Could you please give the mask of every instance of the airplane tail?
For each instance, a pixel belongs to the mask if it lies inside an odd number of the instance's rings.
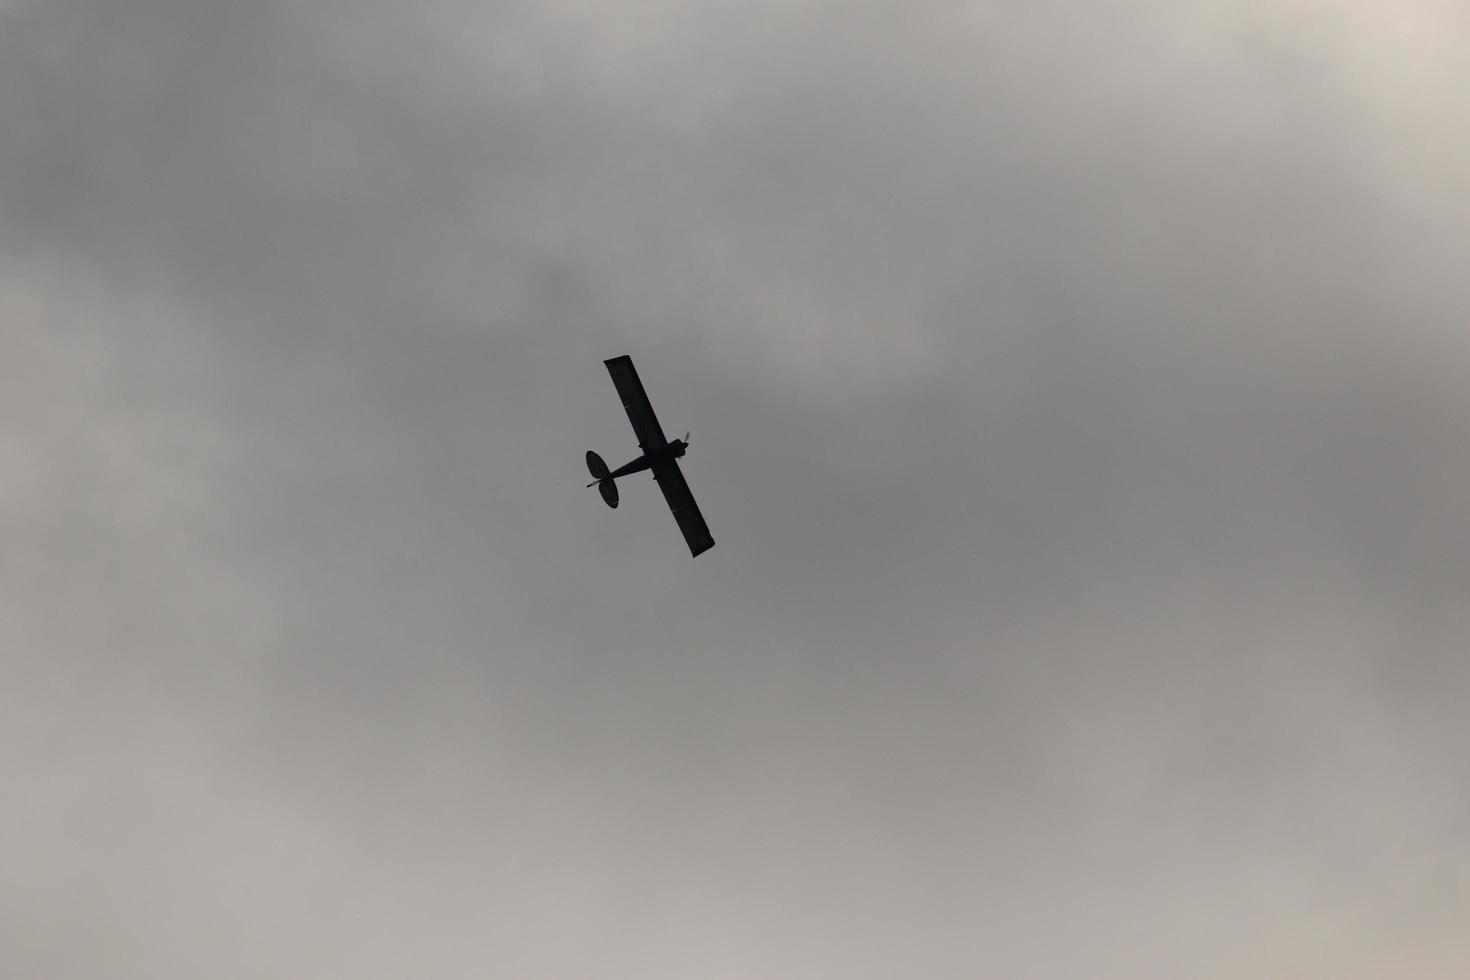
[[[592,451],[587,451],[586,460],[589,473],[596,479],[586,486],[598,486],[600,494],[609,507],[616,508],[620,499],[614,479],[610,476],[610,471],[600,456]]]

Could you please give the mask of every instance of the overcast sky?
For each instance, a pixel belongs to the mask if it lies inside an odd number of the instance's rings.
[[[508,980],[1446,980],[1470,975],[1470,18],[1461,0],[1042,0],[1038,2],[598,0],[0,0],[0,975],[58,980],[501,978]],[[684,468],[719,546],[693,561],[652,481],[630,477],[613,512],[583,485],[585,449],[618,465],[638,450],[601,360],[631,353],[668,432],[694,433]]]

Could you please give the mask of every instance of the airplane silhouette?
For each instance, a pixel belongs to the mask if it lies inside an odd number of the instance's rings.
[[[619,500],[616,478],[647,470],[652,471],[693,555],[697,556],[713,547],[714,541],[677,462],[687,451],[689,435],[670,441],[666,439],[630,357],[625,355],[604,361],[643,451],[640,456],[611,472],[597,452],[586,452],[587,467],[594,480],[587,487],[598,486],[600,494],[609,507],[617,508]]]

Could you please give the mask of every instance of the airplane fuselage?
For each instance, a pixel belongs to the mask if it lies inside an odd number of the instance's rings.
[[[680,458],[685,455],[687,443],[677,439],[657,449],[642,455],[610,473],[609,477],[614,479],[648,469],[663,462]]]

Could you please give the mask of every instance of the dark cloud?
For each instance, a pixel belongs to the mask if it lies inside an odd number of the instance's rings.
[[[0,314],[11,342],[1,376],[0,763],[16,805],[0,848],[0,965],[39,976],[974,977],[1447,977],[1464,972],[1470,797],[1462,766],[1470,561],[1464,284],[1463,70],[1445,42],[1464,15],[1428,0],[1380,13],[1358,3],[1315,13],[1277,2],[1079,5],[538,3],[314,4],[56,0],[0,4]],[[687,470],[720,546],[691,565],[659,496],[635,480],[611,515],[581,486],[581,452],[634,453],[600,358],[634,355],[668,428],[695,433]]]

